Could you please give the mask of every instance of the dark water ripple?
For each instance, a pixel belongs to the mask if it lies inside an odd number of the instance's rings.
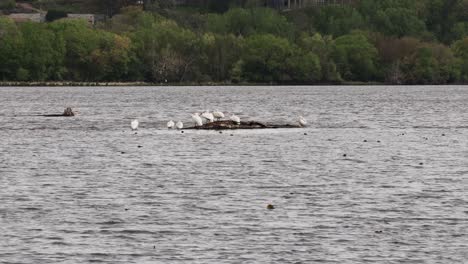
[[[436,87],[413,87],[221,87],[101,88],[0,88],[0,263],[368,263],[468,263],[468,86]],[[299,115],[306,116],[312,125],[305,129],[238,131],[220,133],[207,131],[167,131],[164,127],[168,119],[190,121],[190,113],[206,108],[235,113],[244,119],[289,123]],[[45,118],[37,115],[59,113],[69,105],[81,112],[76,118]],[[141,127],[136,135],[128,129],[132,118],[140,119]],[[267,210],[266,205],[272,203],[275,210]]]

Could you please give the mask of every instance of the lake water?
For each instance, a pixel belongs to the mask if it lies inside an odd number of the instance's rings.
[[[383,87],[130,87],[0,88],[0,263],[374,263],[468,263],[468,86],[424,87]],[[190,123],[190,113],[204,109],[217,110],[238,114],[241,119],[295,124],[299,115],[306,117],[311,125],[301,129],[252,130],[216,132],[187,130],[183,133],[166,130],[165,125],[169,119]],[[47,118],[39,115],[61,113],[67,105],[80,112],[75,118]],[[140,126],[137,135],[130,130],[130,120],[139,118]],[[267,210],[268,203],[274,205],[274,210]]]

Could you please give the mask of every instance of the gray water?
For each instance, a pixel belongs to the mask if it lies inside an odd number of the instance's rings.
[[[0,88],[0,263],[339,263],[468,263],[468,86],[436,87],[416,87],[132,87]],[[187,130],[183,133],[166,130],[165,125],[170,118],[190,124],[190,113],[206,109],[237,113],[241,118],[278,123],[295,123],[298,115],[306,116],[311,126],[300,129],[255,130],[215,132]],[[39,115],[61,113],[67,105],[80,112],[72,118],[47,118]],[[130,121],[136,117],[140,122],[138,133],[130,132]],[[274,205],[274,210],[267,210],[268,203]]]

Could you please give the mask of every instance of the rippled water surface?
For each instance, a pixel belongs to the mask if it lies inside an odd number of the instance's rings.
[[[360,263],[468,263],[468,86],[444,87],[140,87],[0,88],[0,263]],[[300,129],[226,131],[221,134],[214,131],[169,131],[164,127],[169,118],[190,124],[190,113],[204,109],[219,110],[237,114],[243,119],[281,123],[295,123],[299,114],[307,118],[311,126]],[[69,105],[80,113],[74,118],[47,118],[39,115],[59,113]],[[130,120],[139,118],[140,128],[137,134],[130,131]],[[265,209],[268,204],[274,205],[274,210]]]

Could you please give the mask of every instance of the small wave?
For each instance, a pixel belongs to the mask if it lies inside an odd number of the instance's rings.
[[[359,164],[363,163],[367,163],[367,161],[356,159],[344,159],[344,160],[356,163],[361,163]]]
[[[445,130],[452,129],[468,129],[468,126],[414,126],[411,128],[418,129],[441,129]]]
[[[112,256],[112,254],[104,253],[95,252],[93,253],[88,254],[93,257],[108,257]]]
[[[97,223],[97,224],[102,225],[115,225],[122,224],[125,222],[121,220],[108,220],[110,221],[106,221]]]
[[[51,243],[52,245],[61,246],[66,246],[71,244],[61,241],[55,241]]]

